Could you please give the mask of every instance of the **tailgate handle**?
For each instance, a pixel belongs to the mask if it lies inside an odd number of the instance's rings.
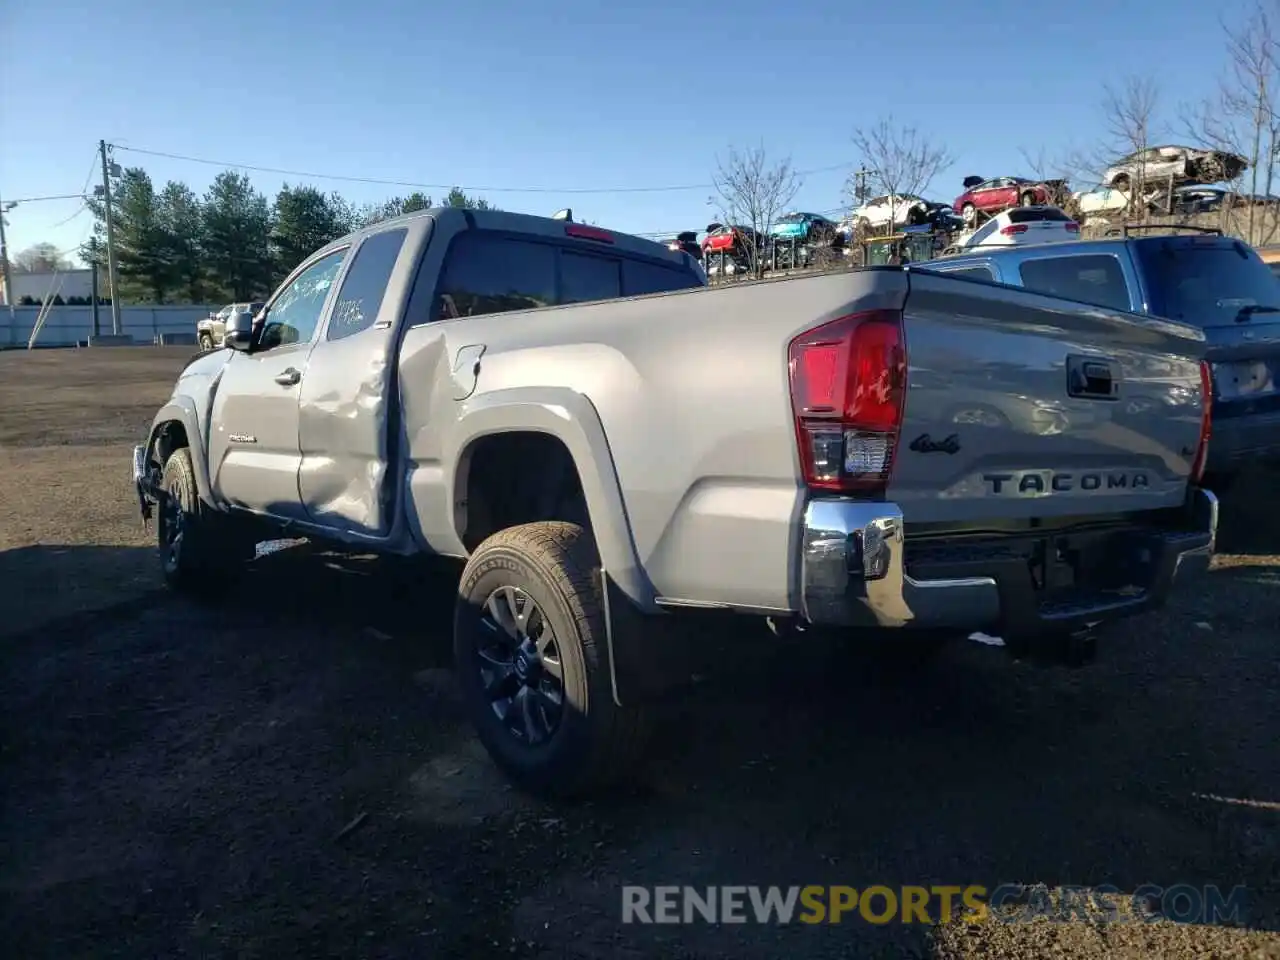
[[[1067,379],[1068,393],[1069,397],[1113,400],[1118,399],[1121,379],[1120,366],[1116,361],[1104,358],[1075,355],[1067,357]]]

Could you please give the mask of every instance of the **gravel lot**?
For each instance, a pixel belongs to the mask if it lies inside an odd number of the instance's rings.
[[[747,644],[695,703],[668,710],[655,760],[634,794],[576,808],[546,808],[508,790],[479,751],[456,701],[445,662],[451,585],[446,575],[293,549],[258,561],[241,597],[207,609],[165,595],[130,492],[127,455],[191,350],[137,348],[0,353],[0,784],[0,923],[14,957],[234,955],[242,957],[445,956],[736,958],[816,957],[1280,957],[1280,522],[1274,477],[1253,476],[1226,505],[1221,556],[1205,588],[1108,636],[1097,665],[1075,672],[1010,663],[999,650],[966,643],[912,674],[796,646]],[[622,884],[997,884],[1098,885],[1246,885],[1249,909],[1243,925],[1049,923],[946,925],[621,926]]]

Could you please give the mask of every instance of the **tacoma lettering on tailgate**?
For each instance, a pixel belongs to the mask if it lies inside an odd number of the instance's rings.
[[[990,494],[1009,496],[1043,495],[1047,493],[1088,492],[1103,492],[1144,489],[1150,488],[1150,479],[1145,471],[1116,471],[1066,472],[1044,471],[1026,471],[983,475],[983,480]]]

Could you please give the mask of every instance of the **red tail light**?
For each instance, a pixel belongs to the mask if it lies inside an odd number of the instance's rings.
[[[879,310],[849,315],[803,333],[790,343],[789,360],[792,400],[803,478],[809,488],[845,492],[882,492],[887,485],[897,447],[905,397],[907,362],[900,311]]]
[[[1027,224],[1010,224],[1000,229],[1000,233],[1006,236],[1010,236],[1027,232],[1028,228]]]
[[[1191,471],[1191,483],[1199,483],[1203,477],[1207,460],[1208,448],[1211,435],[1212,381],[1209,363],[1203,359],[1200,363],[1200,375],[1203,398],[1203,406],[1198,447]]]
[[[1078,233],[1080,229],[1079,223],[1074,221],[1069,221],[1064,224],[1065,231],[1073,233]]]

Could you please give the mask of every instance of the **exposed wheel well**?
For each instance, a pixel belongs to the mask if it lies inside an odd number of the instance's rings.
[[[572,457],[562,441],[549,434],[531,431],[493,434],[480,438],[471,445],[461,459],[455,498],[455,524],[459,537],[470,552],[495,532],[524,523],[559,520],[577,524],[590,532],[590,521],[580,478]]]
[[[166,463],[169,457],[175,450],[190,446],[188,437],[183,422],[176,420],[171,420],[163,424],[156,433],[149,457],[161,467]]]

